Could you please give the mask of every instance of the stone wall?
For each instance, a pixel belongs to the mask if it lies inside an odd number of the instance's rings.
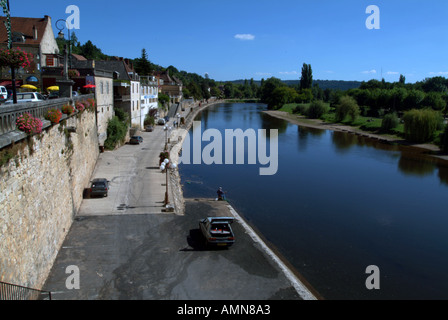
[[[81,204],[84,188],[88,186],[90,178],[94,170],[99,151],[98,146],[98,136],[94,112],[84,111],[44,130],[42,134],[31,137],[15,144],[19,149],[19,156],[0,168],[0,281],[6,282],[38,289],[42,287],[66,235]]]

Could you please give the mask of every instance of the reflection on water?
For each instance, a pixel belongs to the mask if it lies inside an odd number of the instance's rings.
[[[422,149],[413,147],[396,145],[387,143],[374,139],[346,132],[340,132],[336,131],[332,133],[332,141],[336,151],[342,153],[349,152],[351,148],[355,146],[360,147],[370,147],[379,150],[383,150],[400,153],[400,157],[398,163],[398,168],[402,174],[421,176],[433,175],[436,170],[438,171],[438,176],[443,183],[447,183],[448,179],[448,171],[446,161],[440,159],[432,156]],[[311,129],[315,132],[316,129],[299,127],[299,137],[306,138]]]
[[[448,168],[445,163],[424,154],[418,149],[382,143],[376,140],[348,133],[301,127],[263,113],[264,105],[226,104],[207,109],[199,115],[203,129],[212,128],[222,131],[226,129],[279,129],[279,169],[276,175],[261,177],[258,173],[258,166],[244,165],[180,165],[185,197],[216,197],[216,187],[222,186],[227,190],[230,203],[275,246],[288,260],[326,299],[448,299],[448,236],[448,216],[446,212],[446,200],[448,192]],[[365,268],[371,264],[379,266],[381,273],[381,290],[367,290]]]

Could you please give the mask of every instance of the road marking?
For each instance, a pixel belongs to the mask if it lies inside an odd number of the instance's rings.
[[[236,211],[229,203],[228,207],[231,212],[238,220],[246,230],[250,236],[253,240],[261,245],[263,250],[275,261],[284,273],[295,289],[301,298],[305,300],[318,300],[309,290],[293,273],[280,259],[264,242],[255,232]]]

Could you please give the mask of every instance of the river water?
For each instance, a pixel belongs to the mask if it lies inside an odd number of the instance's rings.
[[[264,114],[265,104],[217,104],[199,113],[195,121],[201,121],[201,132],[216,128],[225,138],[224,129],[254,129],[278,129],[278,170],[275,175],[259,175],[262,164],[238,164],[179,164],[185,198],[205,197],[215,199],[217,187],[222,186],[231,205],[272,244],[311,285],[326,299],[448,299],[448,167],[418,153],[414,149],[394,146],[347,133],[301,127]],[[367,266],[377,266],[378,273],[366,273]],[[366,282],[378,285],[380,289],[367,289]],[[211,143],[203,141],[202,149]],[[230,250],[239,250],[237,244]],[[194,143],[189,146],[192,153]],[[193,138],[193,128],[189,134]]]

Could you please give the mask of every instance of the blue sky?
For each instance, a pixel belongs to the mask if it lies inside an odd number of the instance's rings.
[[[164,67],[172,65],[179,69],[203,75],[207,72],[211,78],[219,81],[276,77],[285,80],[298,80],[303,63],[311,64],[314,78],[326,80],[366,80],[384,78],[388,81],[397,81],[400,74],[406,75],[407,82],[420,81],[428,77],[439,76],[448,77],[448,0],[306,0],[191,0],[151,1],[131,0],[127,1],[105,0],[10,0],[12,16],[41,17],[48,15],[52,18],[55,35],[59,31],[54,27],[55,20],[69,18],[66,8],[70,5],[77,5],[80,11],[80,28],[74,31],[82,44],[90,40],[106,54],[129,58],[140,57],[142,48],[147,50],[151,61]],[[380,10],[380,29],[367,30],[366,21],[370,15],[365,12],[368,5],[376,5]]]

